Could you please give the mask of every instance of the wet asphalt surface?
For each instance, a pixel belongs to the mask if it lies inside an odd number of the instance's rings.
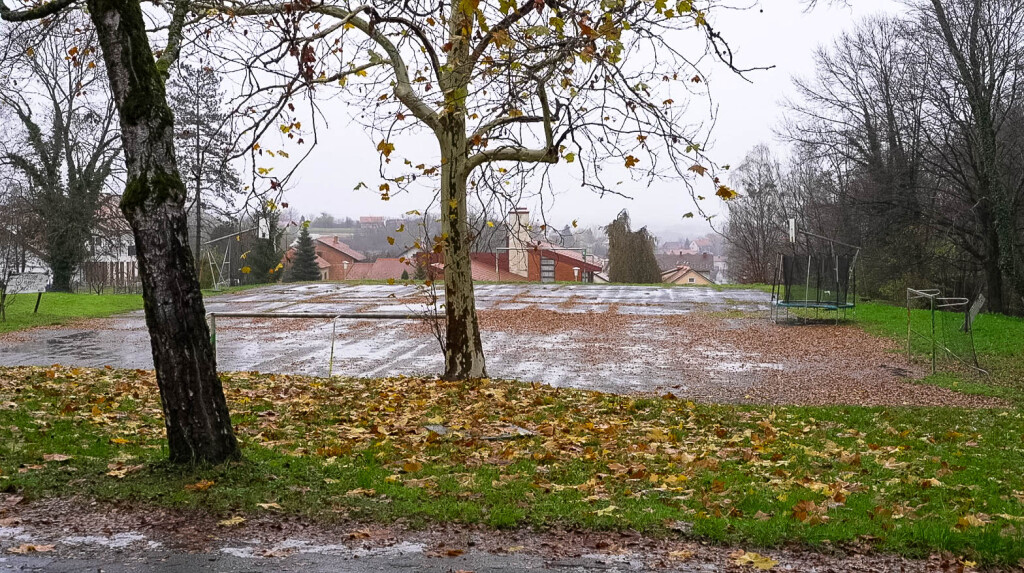
[[[178,573],[201,572],[240,573],[281,571],[285,572],[336,573],[365,572],[370,573],[400,571],[431,573],[452,573],[460,570],[475,573],[512,573],[520,571],[553,571],[567,573],[591,571],[623,572],[654,571],[637,562],[610,563],[601,559],[567,559],[554,561],[532,555],[497,555],[485,553],[475,553],[456,559],[443,559],[427,557],[420,553],[400,555],[374,555],[361,557],[303,554],[263,561],[225,555],[205,554],[165,553],[146,550],[132,555],[111,555],[88,558],[22,557],[0,557],[0,571],[63,573],[103,572],[108,573]],[[704,564],[697,567],[673,570],[693,572],[719,570],[714,565]]]
[[[767,311],[769,294],[751,290],[716,290],[704,287],[667,288],[608,285],[477,284],[477,306],[480,311],[511,311],[527,309],[558,312],[567,324],[557,332],[543,333],[486,328],[482,335],[491,376],[618,392],[660,391],[678,383],[678,373],[665,365],[664,357],[651,353],[633,360],[633,364],[593,359],[594,349],[587,333],[572,330],[572,318],[611,312],[635,318],[685,314],[696,311]],[[217,318],[218,365],[221,370],[296,373],[321,376],[435,375],[443,369],[443,358],[436,340],[425,328],[412,328],[413,321],[375,320],[338,320],[336,325],[329,319],[261,319]],[[34,329],[0,336],[0,364],[44,366],[55,364],[96,367],[152,368],[151,349],[141,310],[124,315],[63,326]],[[423,312],[422,295],[412,286],[322,283],[299,285],[277,285],[206,298],[207,312],[297,312],[338,313]],[[639,348],[666,337],[663,332],[640,328],[633,343]],[[751,382],[745,377],[722,375],[721,384],[737,384],[739,392]],[[616,348],[625,343],[612,338],[605,343]],[[331,339],[336,327],[332,360]]]

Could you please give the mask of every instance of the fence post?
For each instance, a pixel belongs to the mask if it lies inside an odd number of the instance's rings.
[[[932,349],[932,374],[936,374],[936,351],[935,328],[935,301],[934,297],[930,299],[931,301],[931,327]]]
[[[209,313],[210,340],[213,351],[215,362],[217,357],[216,329],[216,317],[215,313]]]

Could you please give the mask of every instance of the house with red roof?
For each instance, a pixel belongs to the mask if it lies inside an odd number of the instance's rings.
[[[509,212],[511,224],[507,248],[503,249],[507,254],[507,271],[528,281],[539,282],[593,282],[593,276],[603,269],[592,255],[587,255],[583,249],[562,246],[541,240],[534,240],[529,233],[531,228],[528,209],[517,208]],[[502,269],[502,261],[499,254],[497,272]]]

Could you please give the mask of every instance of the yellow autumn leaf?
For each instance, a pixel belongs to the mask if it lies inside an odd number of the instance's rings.
[[[209,489],[214,485],[215,485],[215,481],[211,480],[201,480],[194,484],[186,485],[185,488],[186,490],[195,491],[205,491]]]
[[[407,461],[402,465],[403,470],[408,473],[412,473],[420,471],[423,467],[422,464],[416,461]]]
[[[730,555],[737,566],[747,566],[766,571],[771,569],[778,564],[778,561],[754,552],[745,552],[741,550]]]
[[[218,525],[224,527],[231,527],[239,525],[245,522],[245,518],[239,516],[235,516],[228,519],[222,520],[218,522]]]
[[[388,142],[382,139],[378,144],[377,150],[386,157],[389,157],[395,148],[394,144]]]

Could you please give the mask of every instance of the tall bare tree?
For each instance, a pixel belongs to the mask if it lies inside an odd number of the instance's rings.
[[[38,228],[39,249],[53,274],[53,287],[60,291],[70,291],[75,275],[90,253],[89,248],[100,198],[110,178],[120,151],[114,108],[109,103],[101,66],[97,67],[96,38],[92,30],[80,28],[86,18],[79,17],[52,24],[48,36],[35,40],[17,35],[6,36],[8,57],[4,59],[0,72],[4,79],[0,92],[0,105],[8,108],[17,120],[10,131],[19,135],[2,142],[2,158],[25,179],[28,190],[26,196],[33,215],[31,220]]]
[[[935,79],[931,86],[932,101],[939,124],[954,128],[935,144],[942,176],[948,184],[965,191],[973,203],[972,210],[981,240],[981,249],[991,309],[999,313],[1007,309],[1004,280],[1008,280],[1015,303],[1024,309],[1024,237],[1021,232],[1021,218],[1024,207],[1024,170],[1016,161],[1024,143],[1013,129],[1015,115],[1019,116],[1024,86],[1024,0],[1009,0],[994,2],[979,0],[923,0],[914,4],[919,12],[918,32],[937,55]]]

